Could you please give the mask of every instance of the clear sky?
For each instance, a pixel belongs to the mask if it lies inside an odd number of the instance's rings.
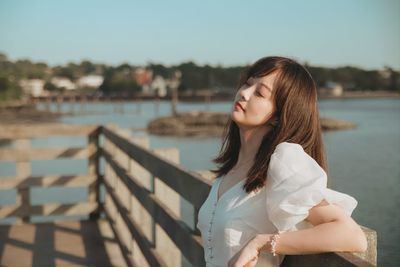
[[[311,65],[332,67],[348,65],[369,69],[378,69],[385,65],[400,70],[400,0],[322,0],[242,1],[236,0],[166,1],[78,0],[0,0],[0,51],[13,60],[27,58],[36,61],[44,61],[52,65],[89,59],[95,62],[115,65],[125,62],[137,65],[153,62],[167,65],[176,64],[191,60],[199,64],[220,64],[226,66],[248,64],[263,56],[274,55],[288,56]]]

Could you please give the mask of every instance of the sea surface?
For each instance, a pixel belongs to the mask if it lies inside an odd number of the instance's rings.
[[[360,224],[378,232],[378,266],[393,266],[400,263],[400,125],[400,99],[381,98],[377,99],[339,99],[319,100],[320,116],[347,120],[357,124],[357,129],[324,132],[323,136],[325,141],[329,167],[329,176],[331,183],[331,188],[350,195],[357,199],[358,205],[351,216]],[[108,103],[92,103],[86,105],[63,103],[60,110],[72,114],[61,117],[60,122],[70,124],[116,124],[125,129],[144,128],[149,120],[159,116],[170,115],[170,102],[162,101],[157,105],[152,100],[138,103],[128,102],[122,104]],[[215,168],[212,160],[220,149],[221,139],[216,137],[168,137],[149,135],[145,132],[132,130],[132,136],[149,136],[151,148],[164,148],[175,147],[179,149],[181,166],[190,170],[203,170]],[[32,161],[32,175],[53,174],[70,174],[73,169],[75,174],[85,173],[87,161],[82,160],[53,160],[49,161]],[[32,189],[32,204],[39,204],[54,200],[67,203],[85,200],[87,191],[74,189],[65,194],[65,188],[43,189]],[[34,139],[32,143],[32,147],[55,147],[86,146],[86,138],[64,137]],[[177,106],[179,112],[197,110],[231,112],[232,102],[199,103],[181,102]],[[15,175],[15,163],[0,161],[0,176]],[[15,189],[0,193],[0,204],[15,203]],[[58,106],[52,104],[49,109],[56,111]],[[38,108],[45,109],[45,104],[38,104]]]

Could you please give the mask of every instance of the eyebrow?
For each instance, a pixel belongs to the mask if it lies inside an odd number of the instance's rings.
[[[270,88],[265,84],[261,82],[259,83],[263,86],[271,92],[272,92],[271,88]]]
[[[272,89],[265,84],[261,82],[258,82],[268,90],[271,92],[272,92]],[[255,79],[253,77],[248,77],[250,78],[247,80],[252,81]]]

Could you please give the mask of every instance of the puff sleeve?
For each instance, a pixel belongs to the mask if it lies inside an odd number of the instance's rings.
[[[269,219],[280,232],[299,229],[299,224],[303,222],[308,216],[310,209],[325,199],[328,203],[340,206],[349,217],[357,205],[357,201],[352,196],[327,188],[327,174],[312,157],[307,154],[300,144],[284,142],[278,145],[271,157],[268,172],[266,191],[266,208]]]

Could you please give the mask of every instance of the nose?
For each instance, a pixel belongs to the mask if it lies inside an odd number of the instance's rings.
[[[239,90],[239,94],[240,98],[239,100],[241,100],[248,101],[248,100],[250,97],[251,92],[250,91],[252,90],[248,90],[252,87],[251,86],[243,89],[241,89]]]

